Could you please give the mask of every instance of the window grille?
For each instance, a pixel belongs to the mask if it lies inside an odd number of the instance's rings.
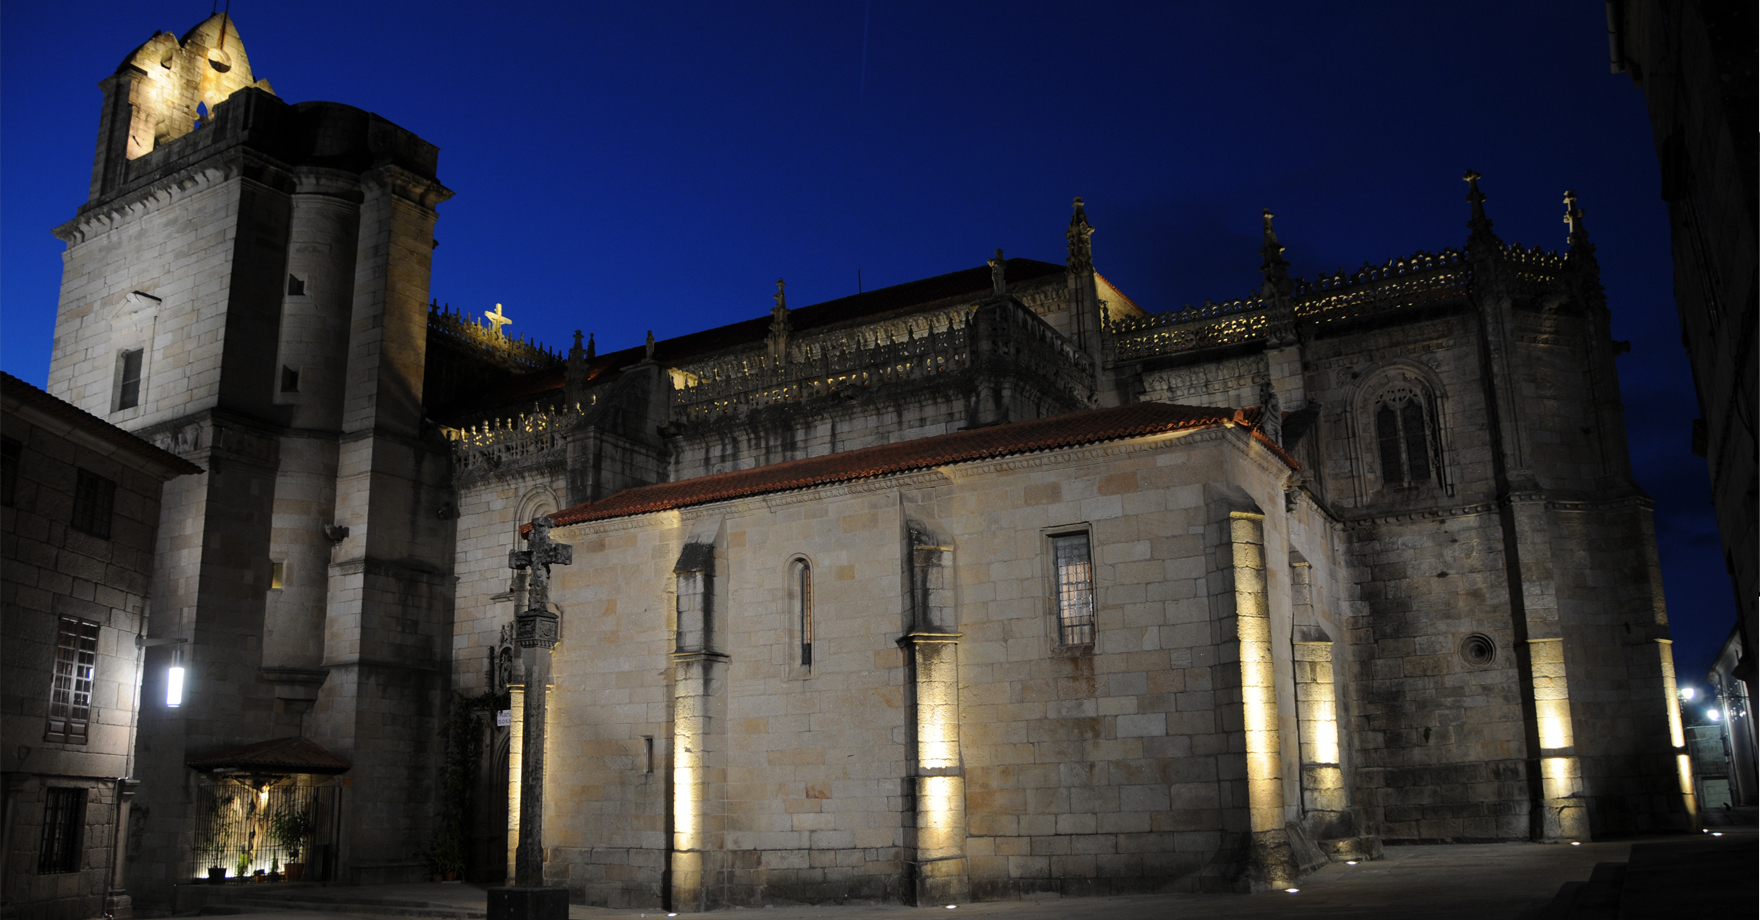
[[[120,356],[120,370],[116,404],[117,410],[133,408],[139,406],[143,358],[143,349],[135,349],[123,352]]]
[[[103,539],[110,537],[115,487],[115,482],[82,469],[78,469],[72,512],[71,527]]]
[[[37,870],[39,874],[71,873],[79,871],[86,801],[86,789],[48,788],[46,795]]]
[[[1084,646],[1094,644],[1093,578],[1089,534],[1080,533],[1052,537],[1056,601],[1061,646]]]
[[[50,698],[49,715],[45,741],[81,744],[86,743],[91,713],[91,702],[99,627],[97,623],[63,616],[59,620]]]
[[[304,863],[306,881],[323,881],[332,878],[337,841],[338,788],[334,786],[306,786],[284,781],[265,786],[229,782],[198,786],[196,802],[199,817],[195,845],[191,853],[191,876],[205,879],[210,868],[222,868],[233,878],[284,868],[291,862]],[[245,864],[242,875],[237,871],[241,862]]]

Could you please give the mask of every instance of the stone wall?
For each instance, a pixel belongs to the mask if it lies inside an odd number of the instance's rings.
[[[0,908],[8,917],[77,920],[128,908],[118,871],[117,826],[126,823],[136,784],[133,777],[138,678],[143,668],[162,674],[171,661],[171,648],[139,649],[134,639],[147,628],[154,550],[163,483],[194,469],[21,383],[10,377],[4,379],[9,494],[0,513],[0,557],[5,563],[0,586],[0,622],[7,663],[0,675],[0,735],[7,739],[9,755],[0,774],[0,842]],[[51,689],[55,682],[59,622],[64,616],[97,626],[91,676],[89,720],[82,737],[50,733]],[[77,820],[77,869],[45,873],[38,867],[48,789],[84,789],[85,808]],[[113,483],[113,504],[100,528],[75,528],[75,492],[82,470]]]
[[[1223,613],[1233,605],[1227,510],[1239,501],[1265,509],[1272,672],[1269,725],[1295,727],[1289,559],[1292,538],[1323,573],[1314,581],[1324,609],[1342,607],[1334,531],[1312,503],[1284,512],[1282,463],[1235,432],[1212,431],[1043,454],[561,529],[556,537],[575,545],[575,565],[555,570],[553,595],[567,622],[553,673],[546,831],[550,878],[591,904],[740,906],[789,901],[909,900],[958,874],[974,898],[1245,885],[1249,848],[1238,654]],[[944,544],[949,567],[950,650],[959,672],[957,698],[936,697],[941,712],[957,711],[956,770],[937,768],[921,734],[924,668],[901,638],[912,628],[910,547],[918,531]],[[683,643],[671,626],[686,610],[674,561],[696,540],[715,548],[707,590],[710,711],[693,704],[686,736],[667,661]],[[1075,530],[1092,534],[1099,629],[1092,650],[1058,648],[1050,599],[1047,534]],[[1268,774],[1277,830],[1299,817],[1300,761],[1292,744]],[[929,856],[935,783],[958,784],[967,830]],[[788,573],[796,560],[813,571],[813,664],[803,668]],[[506,581],[485,564],[472,597]],[[680,855],[687,855],[699,889],[680,890]],[[648,738],[660,762],[647,773]],[[670,893],[661,871],[674,866]]]

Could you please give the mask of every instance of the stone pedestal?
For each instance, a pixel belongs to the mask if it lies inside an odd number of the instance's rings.
[[[554,886],[532,887],[511,886],[488,888],[487,913],[488,920],[568,920],[568,888]]]

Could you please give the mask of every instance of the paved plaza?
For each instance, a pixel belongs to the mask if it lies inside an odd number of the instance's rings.
[[[1208,920],[1212,918],[1338,918],[1421,917],[1427,920],[1491,920],[1495,918],[1553,920],[1595,916],[1579,904],[1575,913],[1555,901],[1565,883],[1589,881],[1598,864],[1635,863],[1626,876],[1625,916],[1721,916],[1730,902],[1755,905],[1755,833],[1753,828],[1722,828],[1723,837],[1653,837],[1570,846],[1523,843],[1387,847],[1386,859],[1354,865],[1333,864],[1301,879],[1297,893],[1271,892],[1253,895],[1185,894],[990,902],[928,908],[881,905],[784,906],[716,912],[757,920],[905,920],[917,917],[1007,917],[1011,920]],[[486,896],[479,886],[431,884],[270,890],[246,904],[210,907],[210,911],[243,912],[259,920],[331,920],[350,917],[409,916],[482,917]],[[655,909],[606,909],[574,905],[570,920],[618,920],[666,916]],[[326,911],[280,909],[262,904],[265,899],[298,896],[302,906],[325,906]]]

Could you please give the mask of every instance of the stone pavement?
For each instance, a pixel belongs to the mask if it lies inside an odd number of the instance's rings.
[[[1752,916],[1756,889],[1754,828],[1723,828],[1723,837],[1653,837],[1570,846],[1519,843],[1387,847],[1387,859],[1355,865],[1332,864],[1302,879],[1297,893],[1271,892],[1253,895],[1182,894],[973,903],[955,907],[917,908],[892,905],[790,906],[722,912],[753,920],[908,920],[912,917],[1007,917],[1011,920],[1182,920],[1419,917],[1429,920],[1560,920],[1596,917],[1724,916],[1727,905],[1741,903],[1749,909],[1735,915]],[[486,897],[481,886],[428,884],[300,889],[330,901],[325,912],[239,904],[209,911],[248,914],[256,920],[338,920],[390,916],[482,917]],[[1627,879],[1625,905],[1574,903],[1563,894],[1577,892],[1602,863],[1601,876]],[[668,916],[657,909],[606,909],[574,905],[570,920],[633,920]],[[1630,862],[1632,870],[1610,875],[1607,867]]]

